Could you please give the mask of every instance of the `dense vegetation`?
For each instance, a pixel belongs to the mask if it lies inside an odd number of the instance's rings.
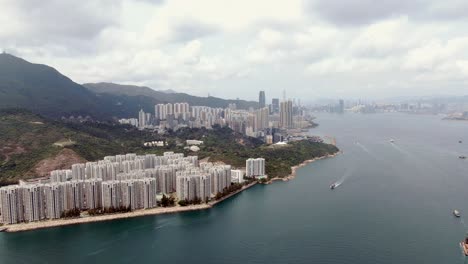
[[[339,150],[335,146],[311,141],[304,141],[294,142],[282,147],[265,146],[260,140],[243,136],[226,127],[215,126],[214,129],[183,129],[176,131],[170,131],[163,135],[150,131],[141,131],[131,126],[112,123],[67,123],[49,120],[25,110],[0,110],[0,185],[15,183],[19,179],[29,178],[38,176],[32,170],[37,163],[43,160],[58,155],[63,148],[67,148],[86,160],[91,161],[101,159],[105,156],[126,153],[135,153],[139,154],[152,153],[160,155],[166,151],[172,151],[181,152],[187,155],[198,155],[200,159],[209,157],[211,161],[221,161],[236,167],[245,167],[246,159],[251,158],[262,157],[266,159],[266,172],[269,177],[283,177],[291,174],[291,167],[309,159],[333,153]],[[204,141],[197,153],[184,149],[186,139],[195,139]],[[144,148],[142,143],[153,140],[163,140],[167,142],[168,146],[157,148]],[[54,146],[55,142],[68,140],[74,143],[66,146]]]
[[[236,183],[234,183],[229,186],[229,187],[224,188],[222,192],[218,192],[215,197],[216,200],[218,200],[226,196],[239,190],[243,187],[243,184]]]
[[[79,217],[81,212],[80,209],[75,208],[67,211],[62,212],[61,217],[62,218],[75,218]]]
[[[100,208],[92,209],[90,209],[87,211],[89,215],[93,216],[96,215],[108,214],[119,213],[131,212],[132,211],[130,207],[121,206],[119,207]]]
[[[163,196],[159,205],[159,206],[166,207],[171,207],[175,205],[175,198],[171,196],[169,196],[169,197],[163,194]]]
[[[131,127],[101,123],[66,123],[48,120],[26,110],[6,109],[8,110],[0,110],[0,185],[13,183],[20,179],[30,178],[36,176],[31,170],[39,162],[45,159],[55,157],[63,148],[53,144],[65,140],[71,140],[74,144],[64,147],[73,151],[79,156],[87,160],[95,160],[103,158],[104,156],[141,150],[141,146],[146,134]]]
[[[203,203],[202,202],[202,200],[200,198],[196,197],[195,199],[191,200],[181,200],[177,203],[181,206],[196,205]]]
[[[299,164],[307,160],[337,152],[338,150],[335,146],[306,140],[293,142],[285,146],[278,147],[276,146],[265,146],[260,140],[246,137],[233,131],[226,127],[221,127],[217,126],[213,130],[199,129],[186,129],[171,133],[170,136],[179,139],[196,139],[204,141],[204,144],[200,146],[200,150],[197,154],[200,159],[210,156],[210,161],[221,161],[236,167],[245,167],[245,161],[249,158],[256,158],[261,157],[266,159],[266,172],[269,177],[285,177],[291,173],[291,167]]]
[[[18,107],[25,108],[44,115],[54,117],[60,117],[63,115],[90,115],[100,117],[109,116],[113,109],[112,105],[103,104],[95,94],[78,84],[74,82],[54,69],[46,65],[34,64],[8,54],[0,54],[0,108],[5,108]]]

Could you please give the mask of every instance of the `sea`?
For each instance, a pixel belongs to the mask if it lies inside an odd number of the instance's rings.
[[[257,185],[229,199],[209,210],[153,216],[61,227],[18,233],[0,233],[0,263],[67,263],[201,263],[206,264],[237,263],[400,264],[454,264],[466,262],[459,245],[468,230],[468,160],[458,159],[462,155],[468,156],[468,122],[443,120],[438,115],[414,115],[399,113],[377,114],[332,114],[318,113],[316,121],[320,126],[310,130],[310,135],[318,135],[327,140],[335,140],[342,153],[336,157],[317,161],[299,169],[296,178],[287,182],[278,182],[268,185]],[[461,212],[461,218],[455,218],[452,213],[455,208]],[[331,191],[330,185],[336,182],[339,186]]]

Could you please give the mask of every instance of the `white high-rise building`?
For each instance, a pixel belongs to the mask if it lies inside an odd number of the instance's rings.
[[[234,183],[243,183],[244,181],[244,172],[240,170],[231,170],[231,181]]]
[[[13,224],[18,223],[23,221],[23,207],[21,202],[22,198],[22,189],[17,185],[12,186],[8,186],[0,189],[1,209],[1,217],[2,223],[7,224]]]
[[[281,128],[292,128],[293,126],[293,104],[291,100],[287,100],[289,101],[284,101],[280,103],[280,124]]]
[[[255,115],[254,117],[255,123],[254,121],[255,132],[263,130],[267,128],[268,128],[269,114],[269,110],[266,106],[265,108],[262,108],[255,111]]]
[[[252,177],[265,176],[265,159],[263,158],[259,158],[255,159],[251,158],[246,161],[246,177]]]
[[[28,222],[39,221],[45,219],[45,210],[44,191],[44,187],[38,184],[26,186],[23,188],[23,195],[24,215],[24,221]]]
[[[147,123],[146,122],[147,119],[146,114],[142,108],[139,112],[139,120],[138,118],[139,124],[139,128],[145,128]]]
[[[155,106],[155,118],[158,120],[166,120],[167,113],[166,110],[166,105],[164,104],[158,104],[156,105]]]
[[[54,183],[56,184],[48,184],[44,186],[46,205],[46,217],[49,219],[56,219],[60,218],[64,210],[64,196],[65,190],[64,185],[59,183]]]

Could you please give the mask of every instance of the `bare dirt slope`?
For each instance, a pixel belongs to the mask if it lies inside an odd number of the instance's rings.
[[[50,171],[54,170],[63,169],[70,169],[72,164],[86,162],[86,160],[79,156],[77,153],[70,149],[65,148],[59,152],[56,156],[49,158],[43,160],[36,164],[28,174],[30,174],[41,177],[49,175]]]

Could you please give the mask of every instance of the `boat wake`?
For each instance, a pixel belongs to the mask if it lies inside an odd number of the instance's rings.
[[[396,144],[394,143],[390,144],[390,145],[399,152],[407,156],[413,157],[413,155],[409,152],[405,150]]]
[[[330,186],[331,189],[334,189],[338,187],[344,183],[352,174],[354,170],[355,169],[347,169],[344,175],[337,181]]]
[[[362,149],[364,151],[369,154],[372,154],[370,150],[359,142],[356,142],[356,145]]]
[[[171,223],[164,223],[162,224],[157,226],[153,229],[155,230],[163,228],[169,225]]]

